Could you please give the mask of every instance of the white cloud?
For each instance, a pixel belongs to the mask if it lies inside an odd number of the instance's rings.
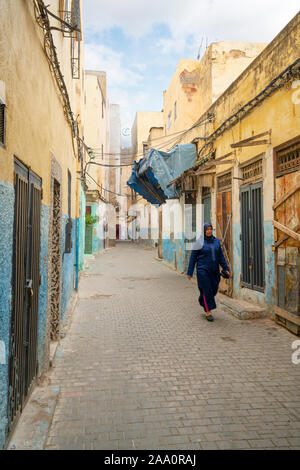
[[[103,70],[107,72],[107,77],[108,83],[112,86],[119,86],[134,87],[142,83],[143,79],[143,75],[134,71],[130,68],[122,65],[122,61],[123,57],[121,53],[115,51],[101,44],[93,43],[87,43],[85,46],[85,68],[88,70]]]
[[[107,71],[108,93],[110,103],[119,103],[121,108],[122,126],[131,127],[136,110],[144,109],[153,110],[160,110],[162,105],[162,90],[159,90],[158,76],[162,77],[160,82],[165,83],[165,69],[160,71],[161,55],[165,56],[165,62],[175,69],[178,56],[195,59],[201,42],[203,54],[207,45],[215,41],[238,41],[269,42],[280,32],[299,10],[299,0],[289,0],[285,2],[279,0],[160,0],[83,0],[83,11],[85,36],[94,39],[85,44],[85,61],[87,69]],[[143,75],[149,66],[146,48],[141,57],[135,57],[132,63],[120,52],[97,42],[98,33],[111,30],[113,28],[120,28],[124,34],[141,41],[147,35],[153,35],[151,64],[152,70],[155,62],[156,76],[151,89],[145,92]],[[167,26],[169,33],[159,37],[155,28],[159,25]],[[149,37],[147,43],[149,48]]]
[[[174,49],[179,52],[184,52],[187,38],[193,36],[198,39],[207,36],[209,42],[215,41],[217,36],[219,41],[226,40],[263,42],[270,41],[292,18],[299,11],[299,0],[290,0],[286,2],[279,0],[225,0],[151,0],[146,1],[133,0],[84,0],[84,10],[85,26],[90,31],[101,31],[116,27],[121,28],[126,34],[137,38],[141,38],[152,31],[153,25],[162,23],[168,25],[171,33],[171,38],[157,42],[163,52],[168,53]]]

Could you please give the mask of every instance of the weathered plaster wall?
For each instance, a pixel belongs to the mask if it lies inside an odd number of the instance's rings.
[[[254,58],[258,56],[267,45],[267,43],[259,43],[237,42],[224,41],[220,42],[215,42],[210,45],[212,60],[212,102],[214,102],[242,72],[247,68]]]
[[[137,111],[134,123],[132,127],[131,133],[132,145],[132,153],[137,155],[136,157],[137,161],[143,157],[143,142],[147,142],[150,130],[153,127],[163,127],[163,113],[161,112],[141,111]]]
[[[38,353],[37,351],[39,370],[39,376],[47,366],[46,362],[45,345],[47,342],[47,318],[48,314],[47,307],[48,277],[47,273],[48,269],[48,241],[49,225],[50,211],[49,206],[41,204],[41,217],[40,221],[41,233],[40,267],[41,284],[39,290],[39,306],[38,329]]]
[[[14,209],[14,188],[12,184],[0,181],[0,209],[1,213],[0,222],[0,313],[0,406],[0,449],[3,448],[5,440],[5,433],[7,422],[7,405],[8,383],[8,369],[9,349],[10,327],[11,302],[12,294],[11,287],[12,267],[13,245],[13,231]]]

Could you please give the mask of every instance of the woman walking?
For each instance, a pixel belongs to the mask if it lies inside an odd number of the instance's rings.
[[[199,302],[204,309],[207,321],[213,321],[214,319],[211,313],[212,309],[216,309],[216,305],[214,297],[217,293],[220,280],[220,275],[219,266],[223,267],[222,275],[227,278],[229,277],[229,269],[223,254],[219,240],[212,235],[213,229],[211,223],[204,223],[204,236],[201,236],[194,244],[190,259],[187,275],[188,279],[192,278],[195,266],[197,263],[197,279],[198,287],[200,291]]]

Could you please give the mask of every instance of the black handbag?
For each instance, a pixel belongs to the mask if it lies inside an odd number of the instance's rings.
[[[230,274],[223,269],[222,270],[220,273],[220,274],[223,278],[228,279],[230,278]]]

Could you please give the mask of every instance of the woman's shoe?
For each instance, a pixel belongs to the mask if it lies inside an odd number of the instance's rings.
[[[214,320],[213,316],[211,315],[207,315],[206,318],[208,321],[213,322]]]

